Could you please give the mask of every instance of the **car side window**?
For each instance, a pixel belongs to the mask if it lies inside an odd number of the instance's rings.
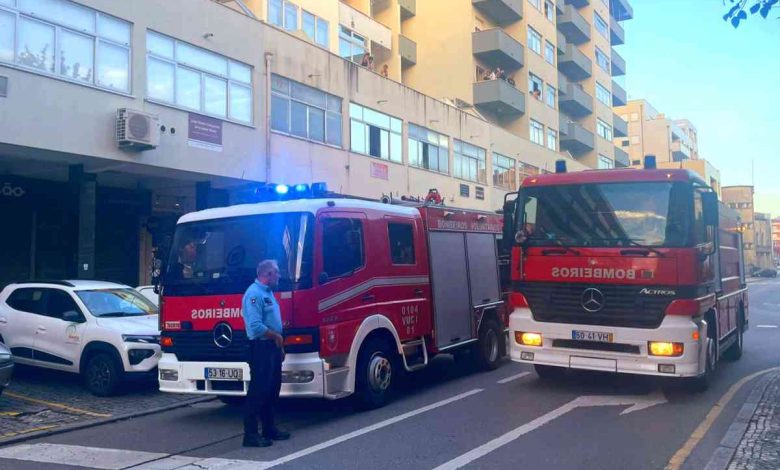
[[[47,295],[45,315],[54,318],[62,319],[64,312],[71,311],[80,312],[79,308],[68,292],[57,289],[47,289]]]
[[[45,293],[46,289],[36,288],[20,288],[12,292],[6,301],[7,304],[12,308],[19,311],[35,314],[44,314],[45,308]]]
[[[415,259],[413,233],[413,225],[405,223],[388,223],[388,233],[391,259],[393,265],[411,265],[415,264]]]
[[[328,218],[323,221],[323,271],[331,278],[348,275],[364,265],[365,261],[364,256],[363,228],[360,220],[347,218]]]

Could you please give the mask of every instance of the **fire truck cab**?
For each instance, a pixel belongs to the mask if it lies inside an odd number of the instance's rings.
[[[185,214],[179,221],[161,286],[161,323],[163,356],[159,363],[159,389],[165,392],[215,394],[228,399],[245,395],[251,375],[245,357],[247,347],[241,310],[242,295],[255,277],[255,265],[262,259],[278,260],[281,278],[277,296],[282,312],[286,353],[282,375],[282,396],[340,398],[356,393],[367,406],[384,405],[394,384],[403,373],[425,367],[434,354],[469,350],[486,368],[495,368],[505,351],[506,314],[498,264],[502,217],[497,214],[443,207],[435,201],[402,203],[372,201],[334,196],[246,204]]]

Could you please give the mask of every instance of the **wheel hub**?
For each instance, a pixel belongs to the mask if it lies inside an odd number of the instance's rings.
[[[368,381],[371,388],[376,391],[384,391],[388,389],[392,378],[392,369],[390,361],[385,357],[376,353],[369,362],[369,368]]]

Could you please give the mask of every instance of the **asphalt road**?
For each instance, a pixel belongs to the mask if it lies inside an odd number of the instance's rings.
[[[0,449],[0,457],[0,468],[33,469],[98,467],[103,468],[184,468],[375,469],[487,468],[586,469],[664,469],[675,454],[687,457],[683,464],[668,468],[703,469],[757,379],[744,382],[711,423],[699,429],[706,431],[699,441],[690,437],[731,387],[748,375],[780,364],[780,280],[758,280],[750,283],[750,329],[745,337],[745,354],[739,362],[720,362],[714,386],[704,394],[696,394],[663,381],[648,378],[579,372],[558,383],[541,382],[529,368],[508,361],[496,371],[480,373],[447,357],[438,358],[433,366],[417,374],[396,400],[384,408],[368,412],[356,411],[349,402],[285,400],[278,415],[281,426],[293,433],[293,439],[266,449],[242,449],[240,410],[213,401],[153,415],[40,439]]]

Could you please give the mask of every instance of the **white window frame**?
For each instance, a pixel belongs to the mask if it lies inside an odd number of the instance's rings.
[[[607,106],[612,107],[612,94],[610,90],[602,85],[598,82],[596,82],[596,96],[599,101]]]
[[[545,46],[544,53],[545,61],[550,64],[554,66],[555,62],[556,53],[555,46],[549,41],[545,40]]]
[[[542,0],[528,0],[531,5],[538,10],[542,11],[541,10]]]
[[[558,132],[555,130],[548,127],[547,130],[547,148],[553,151],[558,151]]]
[[[538,76],[529,71],[528,92],[530,97],[534,97],[536,99],[543,102],[544,100],[544,88],[545,84],[543,80]],[[539,88],[539,96],[537,97],[534,96],[534,89],[533,85],[538,84]]]
[[[613,139],[613,130],[611,125],[600,119],[597,119],[596,126],[597,134],[604,139],[611,142]]]
[[[342,39],[350,44],[350,51],[352,51],[354,46],[360,47],[364,54],[369,51],[368,38],[343,25],[339,25],[339,56],[346,60],[352,61],[354,63],[359,63],[360,58],[353,60],[352,58],[357,56],[353,54],[348,57],[341,55],[341,45]],[[362,47],[356,39],[356,36],[362,39]]]
[[[453,139],[453,176],[460,179],[477,183],[486,184],[486,151],[482,148],[458,139]],[[476,171],[476,178],[471,178],[470,174],[464,174],[464,166],[471,168],[473,163]]]
[[[492,161],[493,171],[493,186],[511,191],[517,190],[517,164],[516,160],[510,157],[494,152]]]
[[[534,165],[528,164],[529,163],[518,162],[518,168],[519,180],[521,184],[525,178],[541,174],[540,168]]]
[[[598,66],[603,70],[611,74],[610,69],[610,57],[603,52],[598,46],[595,46],[595,58]]]
[[[12,62],[0,61],[1,64],[59,80],[120,94],[131,95],[133,87],[133,69],[132,65],[133,59],[132,42],[133,26],[131,22],[83,5],[72,3],[77,7],[89,11],[93,14],[94,30],[88,31],[46,18],[29,11],[16,7],[17,2],[12,1],[12,5],[0,4],[0,11],[12,15],[14,19],[14,28],[12,50],[13,58]],[[29,66],[19,63],[18,51],[19,45],[19,28],[22,20],[40,23],[54,30],[54,40],[52,46],[52,51],[54,71]],[[61,73],[61,58],[62,36],[63,32],[89,38],[92,42],[92,71],[91,82],[66,76]],[[99,52],[101,44],[119,48],[127,51],[127,88],[123,90],[98,83],[98,71],[100,64],[100,56]],[[99,22],[102,17],[123,23],[128,27],[128,43],[120,42],[99,33]],[[59,0],[62,4],[71,3],[67,0]]]
[[[326,20],[302,8],[301,9],[300,20],[301,30],[310,39],[312,43],[316,44],[328,50],[330,41],[329,32],[329,22]],[[304,17],[307,15],[314,19],[314,36],[309,36],[304,29]],[[325,43],[319,42],[318,37],[320,33],[321,24],[324,24],[325,32]]]
[[[545,84],[544,99],[545,104],[551,108],[556,109],[557,95],[557,91],[555,87],[549,83]]]
[[[553,23],[555,23],[556,13],[555,8],[556,8],[554,3],[550,0],[545,0],[545,9],[544,13],[547,20]]]
[[[528,26],[527,40],[528,44],[528,48],[537,54],[542,56],[542,45],[543,41],[542,39],[542,35],[532,27]]]
[[[609,25],[594,9],[593,13],[594,17],[593,16],[594,28],[604,37],[609,39]]]
[[[400,119],[377,110],[350,101],[349,107],[350,119],[350,150],[355,153],[378,159],[395,163],[403,163],[403,142],[402,131],[403,121]],[[368,131],[369,127],[375,127],[388,133],[388,150],[387,157],[381,156],[381,150],[379,155],[374,155],[370,154]],[[376,123],[366,121],[364,117],[365,109],[382,116],[388,118],[388,126],[380,125]],[[356,149],[353,130],[357,126],[362,126],[364,135],[364,145],[363,149]],[[396,141],[398,148],[397,160],[392,157],[395,150],[393,135],[397,137]]]
[[[612,159],[604,155],[600,154],[598,154],[598,164],[597,168],[600,169],[614,169],[615,167],[615,161]]]
[[[287,100],[287,130],[281,130],[273,127],[274,119],[272,114],[271,118],[271,132],[289,136],[337,148],[343,148],[343,124],[342,107],[343,99],[339,97],[307,85],[277,74],[272,74],[272,79],[277,80],[281,79],[287,82],[287,93],[272,86],[272,101],[274,97]],[[307,107],[306,128],[306,137],[291,133],[292,118],[292,103],[294,102]],[[322,111],[324,116],[323,141],[310,137],[309,122],[309,109],[312,108]],[[322,94],[325,100],[325,108],[313,103],[293,96],[291,87],[294,84],[310,89]],[[338,139],[339,143],[330,142],[328,130],[328,116],[333,117],[338,117],[339,126],[338,133]],[[329,97],[338,100],[338,104],[337,111],[328,106]],[[273,106],[271,109],[273,114]]]
[[[408,123],[408,162],[411,167],[422,169],[446,175],[450,174],[449,151],[449,137],[419,125]],[[437,162],[437,168],[432,168],[429,161],[428,167],[424,165],[422,159],[423,150],[425,146],[436,148],[438,157]],[[441,161],[446,161],[446,169],[442,170]],[[423,133],[425,134],[425,139],[421,138]],[[417,156],[413,161],[413,154]],[[413,146],[415,150],[412,150]]]
[[[543,124],[533,119],[529,119],[529,140],[533,143],[543,146],[545,145],[544,128]]]

